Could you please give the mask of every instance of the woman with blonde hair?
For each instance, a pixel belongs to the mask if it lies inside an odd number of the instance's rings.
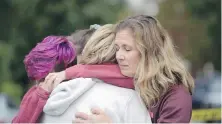
[[[172,122],[189,122],[191,118],[192,106],[192,100],[191,95],[194,87],[194,83],[193,79],[184,66],[181,58],[177,54],[171,39],[166,31],[156,19],[152,17],[144,15],[139,15],[124,20],[117,25],[115,42],[117,49],[116,57],[121,70],[122,74],[128,76],[134,76],[136,90],[139,92],[141,97],[153,114],[153,122],[157,123]]]
[[[184,66],[182,60],[175,50],[173,43],[167,32],[156,19],[150,16],[142,15],[137,16],[133,16],[126,19],[117,24],[116,29],[116,34],[114,42],[117,50],[116,54],[116,58],[122,74],[128,77],[132,77],[134,79],[134,83],[135,89],[140,95],[147,107],[150,112],[150,114],[153,123],[189,123],[191,118],[192,108],[192,99],[191,95],[194,87],[194,83],[193,79]],[[108,120],[105,122],[109,122],[109,118],[102,111],[97,109],[99,112],[99,114],[89,115],[83,113],[75,115],[79,118],[75,120],[77,121],[82,120],[82,122],[94,122],[92,121],[102,122],[99,120]]]
[[[104,114],[108,115],[109,121],[115,123],[133,123],[138,122],[147,123],[151,123],[151,120],[145,105],[140,98],[136,91],[131,89],[123,88],[112,85],[105,83],[101,80],[94,78],[77,78],[67,81],[63,82],[56,87],[52,92],[44,107],[43,112],[44,112],[40,122],[44,123],[61,122],[66,122],[71,123],[77,112],[82,112],[90,114],[90,111],[93,106],[98,106],[104,110]],[[82,52],[82,55],[79,62],[82,66],[87,65],[87,67],[93,66],[95,64],[104,65],[104,67],[111,67],[112,65],[112,70],[116,70],[118,66],[113,64],[108,63],[115,63],[115,55],[116,49],[113,41],[115,37],[114,26],[110,24],[107,24],[97,29],[86,44]],[[128,78],[124,78],[120,79],[110,79],[114,82],[131,82],[132,79]],[[82,119],[75,122],[81,123]],[[51,81],[47,77],[46,82]]]
[[[134,87],[131,78],[123,76],[120,72],[118,65],[107,63],[95,65],[81,65],[71,66],[76,63],[76,58],[80,57],[82,53],[83,48],[91,36],[99,27],[98,25],[91,25],[90,29],[78,30],[73,33],[69,36],[49,36],[43,39],[43,41],[37,44],[29,53],[25,58],[24,61],[28,77],[35,83],[24,96],[21,102],[18,114],[13,118],[12,123],[35,123],[39,122],[39,119],[43,111],[43,108],[52,91],[58,84],[58,80],[50,80],[56,78],[52,76],[48,81],[47,77],[53,72],[61,71],[67,67],[72,66],[66,70],[67,79],[71,79],[75,77],[93,77],[97,78],[114,85],[131,89],[135,88]],[[99,37],[105,38],[100,35]],[[112,61],[113,59],[109,60]],[[110,41],[107,42],[110,43]]]

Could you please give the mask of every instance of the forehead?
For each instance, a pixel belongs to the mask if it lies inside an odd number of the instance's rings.
[[[119,31],[116,33],[115,42],[114,40],[115,44],[122,45],[123,44],[133,46],[131,45],[135,45],[135,40],[134,35],[131,29],[123,29]]]

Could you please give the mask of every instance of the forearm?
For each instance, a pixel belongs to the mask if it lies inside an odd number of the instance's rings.
[[[134,89],[133,79],[125,76],[121,74],[120,70],[118,66],[119,65],[113,64],[105,64],[103,65],[79,65],[73,66],[65,70],[66,79],[71,79],[80,77],[89,78],[97,78],[104,81],[104,82],[117,86],[127,88]]]
[[[37,123],[38,120],[43,110],[44,105],[45,105],[47,100],[49,96],[49,93],[41,88],[37,86],[33,86],[25,95],[21,103],[19,111],[17,115],[12,121],[12,123]]]

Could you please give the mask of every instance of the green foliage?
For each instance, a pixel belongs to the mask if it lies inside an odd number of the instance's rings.
[[[98,24],[115,23],[118,17],[118,13],[122,11],[123,5],[120,1],[110,1],[98,0],[94,1],[86,0],[0,0],[0,17],[1,15],[0,26],[1,27],[0,34],[1,37],[0,42],[0,61],[1,68],[0,87],[2,82],[3,81],[12,80],[22,86],[24,92],[27,90],[29,81],[26,75],[23,60],[26,54],[39,42],[48,35],[68,35],[73,32],[77,29],[89,28],[89,25],[97,23]]]
[[[0,90],[6,92],[14,96],[22,94],[28,89],[30,83],[26,74],[23,62],[25,56],[33,47],[45,37],[49,35],[68,35],[78,29],[88,28],[92,24],[99,24],[114,23],[118,20],[130,14],[129,10],[124,5],[123,1],[113,0],[108,1],[102,0],[26,0],[0,0],[0,26],[2,30],[0,30]],[[175,40],[176,44],[180,48],[180,52],[194,63],[194,67],[200,65],[209,60],[213,61],[217,69],[220,70],[220,39],[220,24],[221,20],[220,9],[220,0],[166,0],[161,6],[160,13],[158,17],[160,21],[168,30]],[[187,13],[187,7],[190,13]],[[187,6],[183,8],[185,4]]]
[[[203,21],[208,28],[208,35],[210,36],[211,40],[211,45],[207,48],[202,51],[202,55],[207,56],[204,58],[212,60],[217,70],[221,70],[221,0],[185,0],[185,2],[190,12],[194,17]],[[203,60],[206,61],[208,60]]]
[[[220,6],[220,0],[166,0],[160,4],[160,10],[158,16],[158,18],[163,26],[168,30],[174,41],[177,49],[182,55],[192,63],[192,70],[194,75],[198,69],[202,68],[205,63],[212,60],[217,70],[220,70],[221,59],[220,42],[221,42],[220,35]]]

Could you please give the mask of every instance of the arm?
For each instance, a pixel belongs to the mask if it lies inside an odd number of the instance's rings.
[[[159,123],[189,123],[191,119],[192,109],[192,98],[190,94],[183,89],[177,89],[177,90],[170,93],[163,105],[163,108],[160,110],[159,115],[160,115],[158,120],[156,121]]]
[[[49,93],[41,88],[37,86],[33,86],[25,95],[21,103],[19,111],[16,117],[13,118],[12,123],[37,123],[38,120],[43,110],[44,105],[45,105],[47,100],[49,96]]]
[[[119,65],[114,64],[110,64],[96,65],[81,65],[79,64],[66,69],[65,71],[66,79],[71,79],[80,77],[91,78],[97,78],[104,81],[104,82],[117,86],[132,89],[134,89],[133,79],[125,76],[121,74],[120,70],[118,66]]]

